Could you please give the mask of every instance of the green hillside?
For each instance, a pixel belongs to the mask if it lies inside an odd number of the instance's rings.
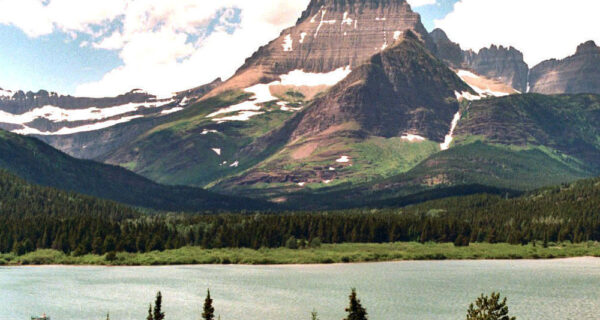
[[[265,207],[262,203],[234,197],[220,195],[197,188],[164,186],[148,180],[122,168],[73,158],[51,147],[36,139],[0,131],[0,168],[18,176],[29,182],[42,185],[116,201],[131,205],[162,210],[175,210],[198,211],[223,209],[230,210],[253,209]]]

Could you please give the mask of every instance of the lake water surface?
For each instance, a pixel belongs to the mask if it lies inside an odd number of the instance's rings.
[[[483,292],[499,291],[508,297],[511,312],[519,319],[600,319],[600,259],[582,258],[550,261],[479,261],[405,262],[335,265],[295,266],[180,266],[158,267],[0,267],[0,319],[29,320],[31,315],[46,313],[56,320],[103,319],[109,310],[112,320],[145,319],[148,306],[157,291],[162,290],[167,320],[199,319],[206,290],[210,286],[217,312],[223,320],[293,320],[310,319],[310,311],[316,308],[322,320],[342,320],[351,286],[356,288],[371,320],[420,319],[465,319],[467,305]]]

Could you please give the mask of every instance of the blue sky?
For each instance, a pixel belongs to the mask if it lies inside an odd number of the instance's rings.
[[[0,87],[12,89],[33,90],[44,89],[66,94],[76,94],[80,85],[101,81],[103,77],[111,71],[126,66],[120,53],[122,48],[110,49],[97,48],[90,44],[103,38],[95,39],[88,31],[72,30],[65,28],[54,28],[50,33],[38,35],[17,23],[3,23],[0,17]],[[200,32],[192,33],[187,32],[187,43],[200,43],[202,39],[223,28],[230,34],[235,31],[236,25],[240,23],[240,10],[235,11],[230,20],[230,25],[223,25],[222,19],[225,8],[219,8],[210,19],[195,27]],[[458,0],[439,0],[438,4],[419,7],[414,9],[422,14],[424,23],[429,30],[434,27],[434,19],[443,18],[452,8],[452,3]],[[118,17],[102,25],[89,24],[94,32],[98,31],[100,25],[113,31],[123,29],[123,17]],[[293,11],[297,11],[296,15],[300,14],[302,7],[297,6],[285,14],[294,15]],[[264,43],[264,39],[257,39],[256,47]],[[185,56],[177,58],[181,61]],[[283,22],[281,28],[285,27]],[[105,37],[111,35],[107,33]]]
[[[91,96],[116,95],[138,87],[159,94],[185,89],[208,82],[217,77],[229,77],[257,47],[277,37],[281,30],[293,24],[310,0],[173,0],[1,0],[0,5],[0,87],[7,89],[37,90],[44,89],[61,93]],[[600,1],[570,0],[568,4],[561,0],[408,0],[421,15],[427,30],[441,26],[454,41],[459,42],[464,49],[476,49],[493,44],[512,45],[523,51],[527,62],[533,64],[552,57],[561,58],[573,53],[578,43],[592,39],[600,42],[600,20],[595,16],[600,10]]]

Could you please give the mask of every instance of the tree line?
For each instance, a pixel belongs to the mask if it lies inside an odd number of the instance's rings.
[[[441,199],[403,208],[361,209],[312,212],[257,212],[250,214],[220,214],[216,215],[169,213],[155,214],[142,214],[138,210],[112,202],[78,195],[53,189],[15,183],[0,173],[0,252],[22,254],[39,249],[54,249],[75,255],[121,252],[145,252],[193,246],[208,248],[266,248],[285,247],[296,249],[318,246],[322,243],[345,243],[349,242],[376,243],[417,241],[422,242],[452,242],[458,246],[466,246],[473,242],[507,242],[513,244],[541,243],[570,241],[576,243],[588,241],[600,241],[600,179],[587,180],[573,184],[544,189],[516,198],[509,198],[487,194]]]

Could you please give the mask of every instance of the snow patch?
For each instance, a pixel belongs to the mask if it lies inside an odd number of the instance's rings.
[[[377,21],[386,21],[386,18],[385,17],[381,18],[378,17],[374,19]]]
[[[393,35],[393,38],[395,41],[398,40],[403,33],[402,31],[395,31]]]
[[[335,171],[337,170],[333,167],[329,167],[329,171]]]
[[[422,136],[410,134],[406,134],[401,137],[402,140],[405,140],[411,142],[417,142],[424,141],[427,139],[423,137]]]
[[[283,48],[284,52],[289,52],[293,51],[293,40],[290,33],[284,39]]]
[[[466,78],[479,79],[483,79],[482,77],[471,72],[466,70],[459,70],[455,73],[476,92],[478,93],[481,98],[490,97],[501,97],[510,95],[510,93],[504,92],[493,91],[487,87],[485,88],[479,87],[470,83]]]
[[[480,96],[472,95],[472,94],[466,91],[460,93],[457,91],[455,91],[455,95],[457,99],[458,100],[460,101],[464,99],[469,101],[473,101],[480,100],[483,98]]]
[[[454,132],[460,120],[461,116],[460,109],[455,115],[452,121],[450,131],[448,135],[446,135],[444,143],[440,144],[441,149],[442,151],[447,150],[450,148],[450,144],[451,144],[454,138]]]
[[[300,182],[299,184],[298,182],[298,186],[303,187],[307,184],[304,182]]]
[[[332,86],[336,84],[348,76],[351,72],[350,66],[345,66],[347,67],[342,67],[328,73],[308,73],[301,70],[295,70],[285,75],[281,75],[281,80],[280,84],[284,85],[303,86],[316,86],[323,85]]]
[[[51,105],[47,105],[40,108],[37,108],[22,114],[14,114],[3,111],[0,111],[0,122],[14,124],[27,124],[39,118],[43,118],[53,122],[65,122],[88,121],[94,121],[106,119],[128,113],[134,112],[143,107],[150,108],[157,108],[172,103],[174,100],[170,100],[159,104],[137,103],[130,103],[118,106],[103,108],[93,107],[85,109],[65,109]]]
[[[125,123],[135,119],[144,117],[140,115],[130,116],[115,120],[111,120],[72,128],[64,127],[58,131],[52,132],[42,132],[37,129],[26,126],[22,129],[12,131],[13,133],[25,135],[43,135],[47,136],[54,135],[68,135],[77,133],[94,131],[103,129],[114,126],[118,124]]]
[[[212,148],[211,150],[215,152],[216,154],[220,156],[222,152],[223,151],[219,148]]]
[[[346,163],[350,162],[350,158],[349,157],[344,155],[345,156],[343,156],[336,160],[336,162],[341,163]]]
[[[231,167],[238,167],[239,165],[239,161],[236,161],[229,166]]]
[[[213,119],[214,122],[221,123],[233,121],[247,121],[251,118],[258,115],[264,114],[264,112],[248,111],[241,111],[241,112],[235,115],[226,117],[216,118]]]
[[[175,107],[175,108],[167,110],[165,110],[161,111],[161,114],[165,115],[177,112],[183,110],[183,108],[181,107]]]
[[[210,130],[204,129],[202,133],[200,134],[202,135],[206,135],[210,133],[218,133],[218,131],[216,130]]]
[[[342,25],[346,24],[351,26],[354,21],[353,19],[349,18],[349,13],[346,11],[343,16]]]
[[[333,181],[331,180],[324,180],[323,183],[325,184],[329,184]]]
[[[302,32],[300,35],[300,38],[299,43],[301,43],[301,45],[304,41],[307,34],[306,32]]]

